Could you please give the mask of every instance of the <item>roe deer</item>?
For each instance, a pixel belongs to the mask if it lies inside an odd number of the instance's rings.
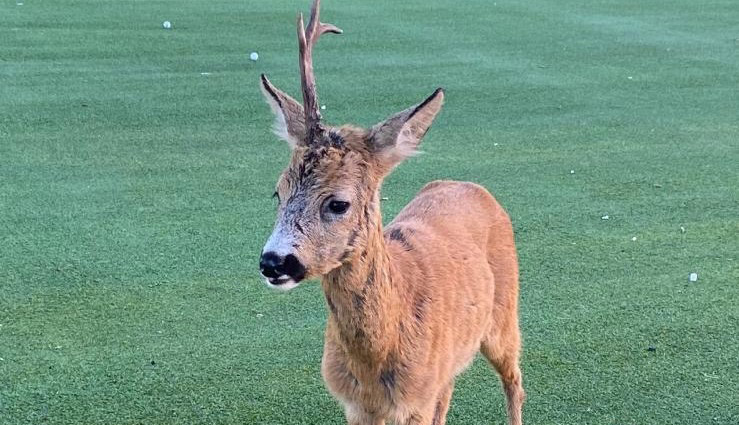
[[[519,360],[521,342],[518,321],[518,268],[512,225],[506,212],[485,188],[468,182],[436,181],[426,185],[383,232],[379,194],[381,183],[396,165],[414,152],[443,104],[444,93],[440,88],[421,103],[391,117],[368,130],[352,126],[331,127],[321,123],[312,64],[312,47],[325,32],[342,33],[337,27],[319,22],[319,0],[314,1],[307,29],[298,15],[298,33],[303,105],[272,85],[263,74],[260,81],[263,92],[276,117],[276,132],[293,147],[290,163],[279,179],[275,194],[279,203],[275,227],[263,251],[259,267],[269,286],[287,291],[310,277],[320,277],[329,313],[321,370],[328,390],[343,404],[348,424],[444,425],[456,377],[470,364],[479,350],[501,375],[510,425],[521,425],[524,395]]]

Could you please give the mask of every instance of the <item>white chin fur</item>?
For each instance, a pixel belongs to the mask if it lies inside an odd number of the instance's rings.
[[[278,290],[283,291],[287,291],[292,289],[298,286],[300,282],[297,282],[293,279],[284,275],[276,279],[265,278],[265,282],[268,287]]]

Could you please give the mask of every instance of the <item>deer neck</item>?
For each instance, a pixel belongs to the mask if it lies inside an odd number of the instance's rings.
[[[357,237],[358,242],[353,251],[342,265],[324,276],[322,284],[330,312],[328,337],[333,335],[349,355],[361,360],[365,363],[382,363],[392,349],[398,332],[399,320],[399,300],[393,287],[390,260],[385,244],[379,207],[374,207],[375,212],[366,214],[367,222],[360,232],[367,232]]]

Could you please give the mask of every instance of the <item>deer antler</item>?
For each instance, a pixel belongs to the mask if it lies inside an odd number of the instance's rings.
[[[312,55],[312,48],[322,34],[329,32],[337,34],[341,34],[344,31],[333,25],[320,22],[319,17],[320,0],[314,0],[311,10],[311,16],[306,30],[304,26],[302,13],[299,14],[297,25],[298,29],[299,55],[300,61],[301,83],[302,87],[306,130],[306,144],[310,144],[316,134],[320,129],[320,125],[321,115],[319,110],[318,97],[316,92],[315,77],[313,72]]]

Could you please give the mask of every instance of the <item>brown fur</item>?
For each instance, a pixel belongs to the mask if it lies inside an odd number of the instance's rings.
[[[310,234],[295,252],[308,268],[308,276],[320,276],[329,309],[322,372],[328,388],[345,405],[349,424],[381,423],[386,419],[398,424],[444,424],[455,376],[467,367],[479,349],[500,373],[508,400],[511,424],[519,424],[523,392],[518,364],[520,341],[517,315],[518,281],[517,261],[511,225],[507,214],[485,189],[472,183],[439,181],[428,184],[383,232],[378,196],[381,181],[388,166],[377,162],[368,146],[369,132],[352,127],[334,129],[344,141],[344,146],[296,147],[290,165],[279,181],[278,192],[284,200],[308,190],[312,191],[305,211],[318,211],[322,194],[350,191],[353,202],[351,215],[327,230],[317,221],[303,217],[302,229]]]
[[[440,89],[423,102],[393,116],[369,130],[351,126],[326,127],[316,122],[313,134],[306,138],[308,123],[301,105],[262,77],[262,89],[277,118],[276,131],[294,147],[291,162],[276,185],[280,202],[277,220],[270,244],[290,251],[306,269],[305,278],[320,277],[329,312],[321,371],[330,392],[344,405],[348,424],[444,425],[456,378],[481,351],[499,373],[507,400],[509,424],[521,425],[524,394],[519,362],[521,341],[518,323],[518,267],[512,227],[508,215],[488,191],[478,185],[466,182],[438,181],[427,184],[384,230],[378,197],[382,181],[405,157],[412,155],[442,106],[444,95]],[[326,207],[334,199],[350,204],[345,213],[334,214]]]
[[[504,211],[482,187],[470,183],[435,182],[426,186],[383,232],[379,212],[374,213],[368,227],[368,242],[343,264],[323,277],[322,286],[331,309],[326,331],[322,372],[330,391],[346,405],[350,424],[380,423],[383,418],[398,424],[431,424],[435,414],[439,424],[444,424],[455,376],[467,367],[480,349],[500,373],[509,401],[512,424],[519,424],[523,392],[518,362],[520,343],[517,315],[517,263],[510,222]],[[389,237],[395,230],[402,232],[403,241]],[[368,276],[375,276],[369,285]]]

